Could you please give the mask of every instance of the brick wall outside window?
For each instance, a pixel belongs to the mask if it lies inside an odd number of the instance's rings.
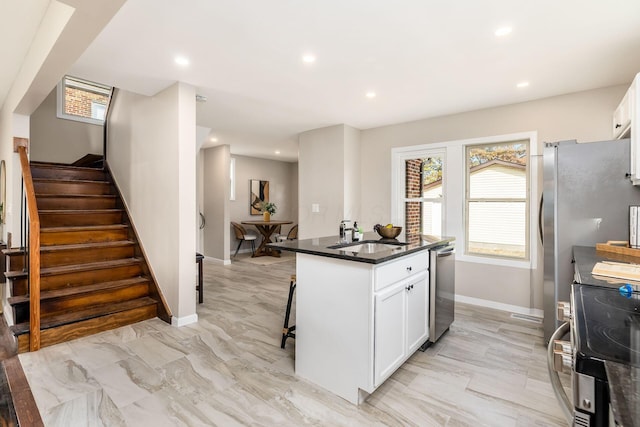
[[[92,118],[92,102],[104,105],[106,105],[108,100],[107,96],[72,87],[66,86],[65,89],[65,114],[73,115],[88,118]]]
[[[421,230],[422,203],[418,201],[410,201],[405,203],[405,234],[408,243],[415,243],[420,240]],[[406,161],[406,198],[420,198],[422,195],[422,159],[412,159]]]

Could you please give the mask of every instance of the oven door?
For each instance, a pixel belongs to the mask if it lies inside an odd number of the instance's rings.
[[[549,374],[552,387],[560,406],[569,426],[574,426],[574,408],[570,399],[567,395],[560,380],[559,374],[563,369],[567,367],[571,370],[572,360],[572,356],[571,343],[568,348],[562,348],[562,344],[556,344],[556,342],[560,343],[561,338],[571,329],[569,322],[565,322],[554,332],[549,341],[547,352],[547,361]]]

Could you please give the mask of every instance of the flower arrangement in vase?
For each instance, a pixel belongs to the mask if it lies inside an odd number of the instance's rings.
[[[263,217],[264,221],[270,221],[270,217],[276,213],[277,208],[275,204],[270,202],[263,202],[262,207]]]

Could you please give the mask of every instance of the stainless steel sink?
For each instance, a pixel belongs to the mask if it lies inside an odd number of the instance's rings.
[[[341,251],[355,253],[371,254],[386,251],[395,251],[400,250],[407,244],[399,242],[392,244],[374,241],[372,242],[368,242],[356,242],[348,244],[341,244],[328,247],[330,249],[337,249]]]

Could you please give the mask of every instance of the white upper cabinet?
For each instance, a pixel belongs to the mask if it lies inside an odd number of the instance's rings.
[[[634,185],[640,185],[640,104],[640,72],[635,78],[622,100],[614,112],[612,124],[613,128],[613,137],[617,139],[624,138],[630,138],[630,179]]]
[[[620,103],[614,112],[613,119],[613,136],[617,139],[622,138],[627,136],[630,130],[631,124],[631,101],[633,97],[633,84],[632,87],[628,90]]]

